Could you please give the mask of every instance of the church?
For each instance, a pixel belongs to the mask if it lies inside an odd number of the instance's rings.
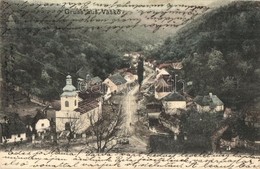
[[[79,94],[75,87],[73,86],[72,82],[72,78],[69,74],[66,78],[66,84],[60,97],[61,105],[60,110],[56,112],[56,132],[60,133],[61,132],[66,130],[68,131],[72,131],[78,134],[81,134],[85,132],[90,125],[90,118],[95,120],[96,122],[102,110],[102,100],[98,98],[91,98],[82,100],[79,96]]]

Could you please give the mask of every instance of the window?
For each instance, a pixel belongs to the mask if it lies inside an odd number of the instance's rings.
[[[19,133],[17,137],[20,137],[20,135]]]
[[[77,106],[77,101],[75,100],[74,104],[75,102],[75,106]]]
[[[67,101],[65,101],[65,107],[69,107],[69,102]]]
[[[41,126],[44,127],[44,123],[42,123]]]

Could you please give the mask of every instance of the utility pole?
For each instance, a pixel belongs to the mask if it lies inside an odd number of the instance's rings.
[[[177,78],[176,77],[179,75],[175,74],[175,90],[174,92],[177,92],[176,87],[176,80]]]
[[[183,79],[179,79],[181,80],[178,80],[179,83],[180,81],[183,85],[183,94],[184,92],[185,81]]]
[[[174,80],[173,79],[171,75],[168,80],[166,81],[171,82],[171,87],[170,92],[172,92],[173,88],[173,84]],[[163,90],[163,92],[164,92],[164,91]]]

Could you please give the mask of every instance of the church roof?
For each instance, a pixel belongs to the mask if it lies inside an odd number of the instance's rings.
[[[76,88],[74,87],[72,83],[72,79],[70,75],[69,74],[66,78],[66,85],[63,89],[63,92],[61,96],[76,96],[77,94]]]
[[[99,107],[99,101],[95,99],[87,99],[85,100],[84,100],[80,102],[79,101],[79,105],[77,109],[75,109],[75,111],[80,112],[82,114],[89,112],[89,111],[94,109],[98,107]]]
[[[60,95],[63,96],[76,96],[77,94],[77,92],[75,91],[71,91],[73,92],[64,92]]]

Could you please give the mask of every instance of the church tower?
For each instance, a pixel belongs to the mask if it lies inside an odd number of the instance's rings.
[[[79,97],[78,99],[78,94],[75,87],[72,84],[72,79],[70,75],[69,74],[66,78],[66,85],[63,89],[63,93],[61,95],[61,111],[72,111],[77,108],[78,108],[78,103]]]

